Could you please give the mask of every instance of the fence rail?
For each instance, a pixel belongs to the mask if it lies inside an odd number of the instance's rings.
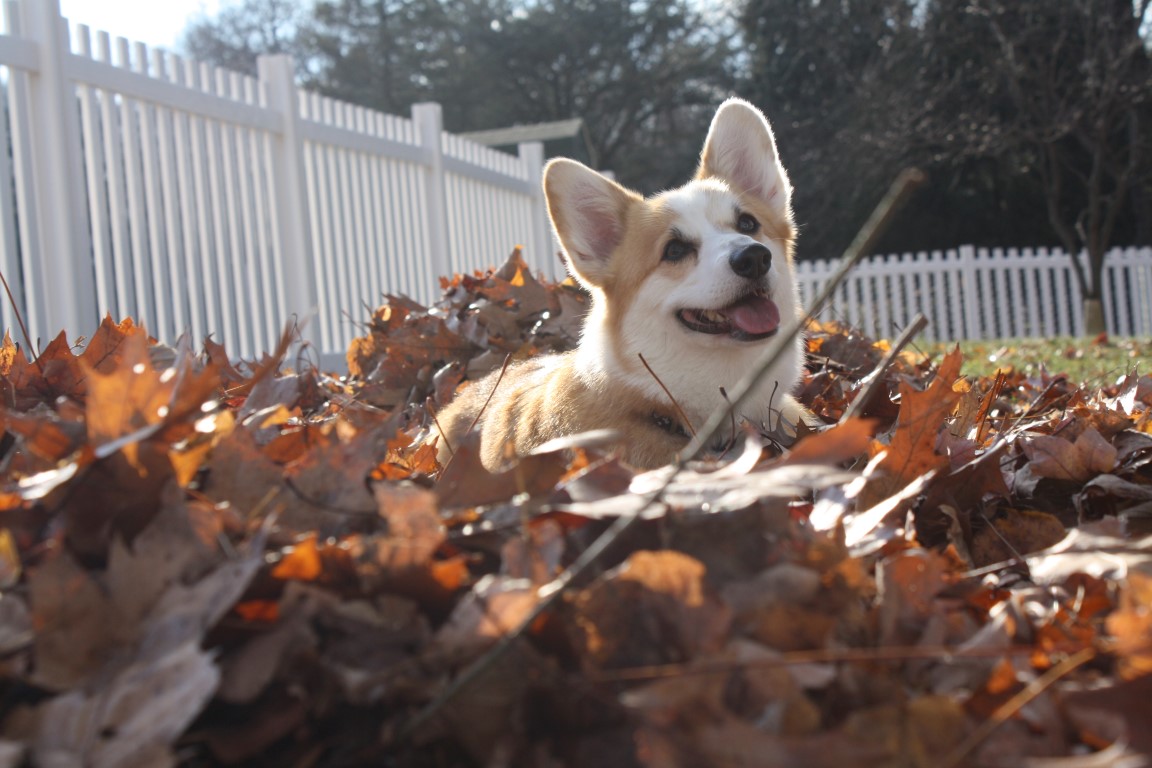
[[[821,319],[840,319],[877,338],[889,338],[922,311],[931,321],[925,335],[934,340],[1069,336],[1083,336],[1084,320],[1079,291],[1073,275],[1070,256],[1059,249],[989,249],[964,246],[954,250],[866,258],[842,285]],[[1106,256],[1102,290],[1108,332],[1120,336],[1152,335],[1152,248],[1114,248]],[[817,261],[797,264],[802,299],[813,298],[836,269],[835,262]]]
[[[523,244],[529,264],[551,276],[558,269],[539,182],[545,155],[539,142],[522,144],[516,157],[444,133],[438,104],[416,105],[409,119],[388,115],[297,90],[289,57],[261,57],[258,78],[247,77],[66,22],[56,0],[0,0],[0,266],[13,288],[14,302],[1,302],[0,319],[10,329],[19,311],[36,340],[66,329],[71,337],[92,331],[102,313],[139,318],[156,337],[171,340],[188,331],[196,343],[210,333],[236,355],[253,356],[273,347],[286,320],[311,316],[305,332],[329,361],[339,360],[357,329],[355,322],[388,291],[427,301],[437,296],[439,276],[503,261],[514,245]]]
[[[329,365],[337,362],[358,330],[354,321],[389,292],[428,302],[438,295],[438,277],[500,263],[515,244],[523,244],[529,264],[553,278],[559,269],[539,181],[545,156],[541,143],[523,143],[514,157],[444,132],[438,104],[416,105],[409,118],[387,115],[297,89],[291,59],[281,56],[262,57],[254,79],[66,22],[56,0],[0,0],[0,266],[13,290],[13,301],[0,301],[0,322],[12,329],[20,312],[34,339],[45,341],[63,328],[72,338],[91,331],[104,312],[138,318],[157,337],[171,341],[187,331],[195,344],[211,334],[233,354],[252,358],[273,347],[284,323],[293,317],[309,318],[305,333]],[[889,335],[919,309],[932,319],[929,335],[941,339],[1081,333],[1081,311],[1067,256],[1055,251],[986,251],[965,247],[949,252],[872,258],[846,283],[830,313],[881,337]],[[1109,256],[1104,289],[1110,331],[1122,334],[1152,334],[1152,251],[1127,249]],[[809,261],[798,266],[802,294],[810,298],[831,272],[832,265]]]

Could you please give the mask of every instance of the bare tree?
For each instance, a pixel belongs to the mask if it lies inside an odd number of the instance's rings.
[[[305,7],[297,0],[233,0],[223,6],[215,16],[202,15],[190,22],[182,33],[180,47],[194,58],[251,75],[256,75],[258,55],[284,53],[294,55],[301,64],[306,60],[299,42],[300,27],[307,17]]]
[[[1070,254],[1086,253],[1086,264],[1074,255],[1071,262],[1084,304],[1085,332],[1095,335],[1105,330],[1102,296],[1104,259],[1109,247],[1115,243],[1120,222],[1152,218],[1152,211],[1131,211],[1134,204],[1146,206],[1152,153],[1152,61],[1140,28],[1152,4],[1150,0],[939,0],[929,5],[938,29],[929,35],[931,63],[921,88],[939,96],[927,99],[920,134],[933,136],[958,156],[996,156],[1008,171],[1033,176],[1041,183],[1050,227]],[[941,108],[950,102],[955,112]]]

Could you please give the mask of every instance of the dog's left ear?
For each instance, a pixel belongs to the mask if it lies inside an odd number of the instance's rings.
[[[744,100],[733,98],[722,103],[713,119],[702,153],[697,179],[716,178],[724,181],[737,193],[752,195],[767,204],[780,215],[790,219],[790,202],[792,189],[785,170],[779,160],[773,133],[767,119],[755,106]]]

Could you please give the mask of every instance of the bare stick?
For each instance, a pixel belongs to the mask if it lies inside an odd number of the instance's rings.
[[[502,365],[500,372],[494,385],[483,405],[467,429],[466,434],[471,432],[474,429],[490,403],[502,380],[512,359],[512,355],[510,352],[506,357]]]
[[[1026,558],[983,512],[979,512],[980,516],[984,521],[992,532],[998,537],[1001,542],[1013,557],[1016,562],[1023,566],[1025,573],[1029,578],[1031,577]]]
[[[776,668],[807,664],[876,663],[900,663],[912,660],[996,659],[1019,656],[1030,656],[1035,653],[1035,648],[1029,644],[1010,647],[885,646],[872,648],[823,648],[785,652],[772,657],[712,660],[705,662],[678,663],[605,670],[588,674],[588,678],[594,682],[635,682],[686,676],[729,672],[752,668],[757,669]]]
[[[505,358],[496,381],[486,400],[467,429],[464,433],[466,435],[472,432],[488,407],[503,378],[512,359],[512,355],[510,352]],[[451,464],[457,454],[453,451],[448,460],[441,469],[441,474]],[[441,429],[441,438],[445,434]],[[440,428],[438,422],[436,427]]]
[[[455,455],[455,451],[448,440],[445,432],[438,420],[438,415],[434,406],[432,397],[427,397],[425,406],[431,417],[439,433],[439,438],[444,441],[445,447],[449,450],[450,458]]]
[[[902,172],[845,253],[839,268],[801,320],[792,324],[776,337],[776,341],[760,360],[752,373],[739,382],[732,407],[722,406],[714,411],[703,432],[698,433],[673,465],[662,483],[641,497],[636,509],[619,517],[566,569],[551,582],[539,589],[537,603],[511,632],[502,635],[492,647],[469,665],[432,700],[399,730],[396,736],[397,741],[408,738],[465,688],[484,673],[518,640],[573,582],[585,574],[614,543],[642,518],[643,513],[657,501],[683,468],[713,437],[723,423],[748,394],[758,379],[777,359],[791,340],[819,311],[853,267],[870,248],[912,190],[923,180],[923,173],[912,169]]]
[[[644,357],[642,353],[638,353],[638,357],[645,368],[668,397],[670,401],[691,435],[695,436],[695,430],[690,421],[678,402],[670,391],[651,367]]]
[[[730,431],[731,437],[724,453],[726,454],[736,442],[737,427],[735,411],[730,409],[731,418],[730,421]],[[720,386],[719,391],[723,399],[728,403],[728,394],[725,387]],[[775,388],[773,391],[773,399],[775,394]]]
[[[1044,691],[1060,679],[1094,658],[1097,652],[1094,648],[1088,647],[1065,659],[1034,680],[995,711],[989,718],[984,721],[960,744],[949,753],[940,764],[940,768],[953,768],[958,765],[996,729]]]
[[[20,328],[29,354],[33,356],[33,361],[37,366],[41,375],[44,376],[44,371],[43,366],[39,359],[39,355],[33,346],[23,318],[18,306],[15,301],[9,285],[2,271],[0,271],[0,282],[2,282],[9,301]]]
[[[880,363],[866,378],[866,383],[846,410],[840,420],[840,424],[859,415],[862,411],[882,381],[885,373],[905,346],[909,344],[914,337],[927,326],[928,322],[926,317],[922,313],[918,313],[911,323],[894,343]]]

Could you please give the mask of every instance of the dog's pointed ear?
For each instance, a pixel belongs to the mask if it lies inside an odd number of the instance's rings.
[[[732,98],[722,104],[713,118],[702,153],[697,179],[716,178],[726,182],[736,193],[752,195],[765,203],[782,216],[790,217],[791,184],[779,159],[773,133],[767,119],[755,106],[744,100]]]
[[[608,273],[610,257],[624,237],[625,219],[628,208],[638,197],[615,182],[578,162],[567,159],[555,159],[547,165],[544,172],[544,189],[550,218],[564,251],[571,270],[578,279],[592,285],[602,285]]]

